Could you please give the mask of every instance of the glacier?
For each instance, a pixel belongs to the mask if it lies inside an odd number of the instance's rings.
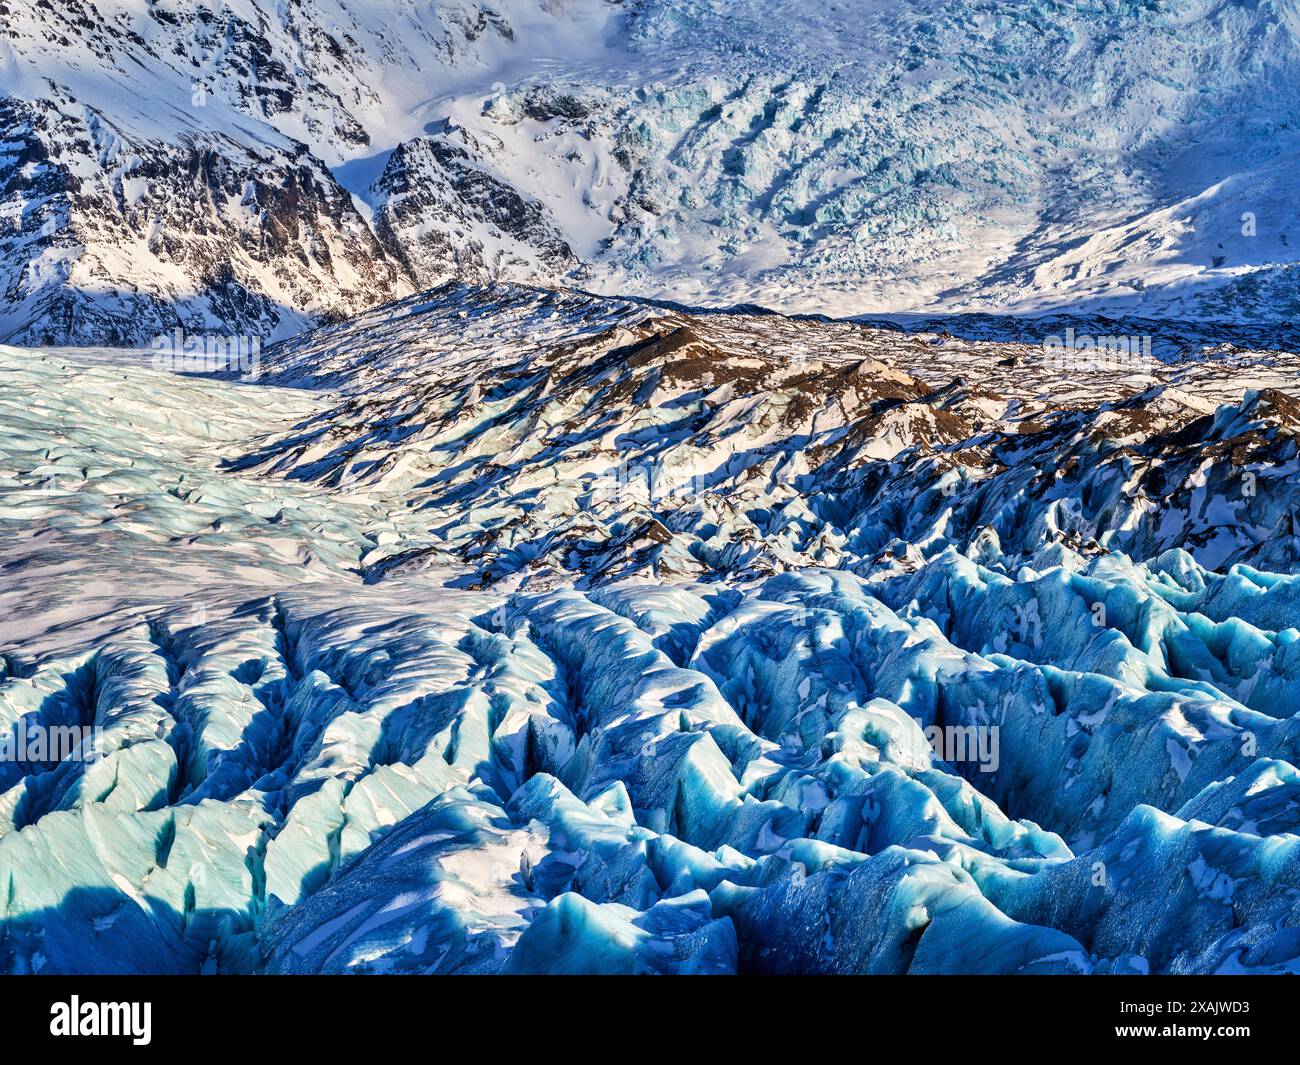
[[[1298,0],[1123,0],[1082,4],[1057,0],[905,0],[831,5],[789,0],[294,0],[47,1],[7,6],[0,32],[0,341],[18,344],[132,345],[169,331],[282,339],[453,279],[539,283],[715,306],[757,304],[788,312],[838,315],[1080,312],[1178,320],[1290,323],[1299,308],[1293,216],[1300,17]]]
[[[0,970],[16,973],[1259,973],[1300,971],[1300,718],[1297,359],[1290,353],[1235,345],[1074,374],[1031,344],[754,312],[702,313],[640,300],[461,280],[268,347],[258,379],[157,369],[145,351],[0,349],[0,730],[91,727],[94,740],[63,759],[0,761]]]

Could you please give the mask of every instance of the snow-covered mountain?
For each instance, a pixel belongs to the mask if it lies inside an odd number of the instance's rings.
[[[0,347],[0,723],[5,744],[72,729],[84,747],[0,759],[0,969],[22,972],[1280,972],[1299,968],[1295,618],[1300,617],[1297,356],[1230,348],[1174,364],[1136,354],[1124,368],[1081,373],[1080,353],[773,315],[706,314],[534,288],[450,284],[266,350],[257,381],[180,375],[119,351],[56,353]]]
[[[0,9],[0,93],[7,132],[0,161],[0,336],[13,341],[126,342],[173,328],[276,339],[448,279],[512,279],[709,304],[747,303],[840,315],[956,311],[1123,311],[1149,317],[1286,321],[1298,307],[1292,224],[1300,54],[1298,0],[1130,0],[1101,4],[942,0],[811,5],[793,0],[455,0],[424,5],[401,0],[230,0],[217,6],[200,0],[52,0]]]

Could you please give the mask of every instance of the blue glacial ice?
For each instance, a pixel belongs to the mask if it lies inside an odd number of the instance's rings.
[[[236,382],[1,348],[0,525],[0,729],[91,728],[94,740],[74,757],[0,760],[0,969],[11,972],[316,973],[1009,973],[1280,972],[1300,969],[1299,579],[1293,571],[1297,409],[1268,375],[1294,373],[1281,354],[1253,364],[1259,387],[1233,393],[1213,360],[1160,369],[1136,396],[1103,377],[1080,384],[1071,404],[1048,404],[1032,367],[1002,385],[970,374],[1022,349],[746,315],[706,317],[528,290],[452,288],[276,352],[267,381]],[[525,363],[502,365],[500,344],[535,345]],[[657,487],[625,474],[631,460],[651,468]],[[961,383],[925,379],[960,364]]]

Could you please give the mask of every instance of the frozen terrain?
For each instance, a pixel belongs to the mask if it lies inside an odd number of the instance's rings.
[[[672,298],[695,306],[744,303],[818,314],[1114,312],[1169,319],[1289,322],[1300,308],[1294,211],[1300,94],[1300,0],[1044,0],[909,0],[814,4],[796,0],[249,0],[49,0],[6,3],[0,21],[0,342],[94,344],[140,342],[171,329],[279,339],[455,277],[574,284],[593,291]]]
[[[94,741],[70,757],[0,761],[0,970],[18,972],[605,972],[1034,973],[1279,972],[1300,970],[1300,630],[1300,405],[1296,356],[1230,345],[1085,371],[1034,346],[761,314],[708,314],[536,288],[452,283],[266,350],[257,380],[187,375],[153,367],[145,354],[0,349],[0,729],[90,726]],[[964,750],[936,748],[931,734],[972,739]]]

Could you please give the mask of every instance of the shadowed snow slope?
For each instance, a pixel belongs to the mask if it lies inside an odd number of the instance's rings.
[[[1080,370],[1035,348],[768,315],[706,314],[520,287],[447,285],[269,350],[256,382],[176,375],[125,359],[0,348],[0,741],[21,754],[0,760],[0,968],[18,972],[1268,972],[1300,969],[1299,620],[1296,356],[1231,348],[1178,364],[1139,359],[1122,372]],[[83,729],[73,752],[32,748],[31,736]]]

